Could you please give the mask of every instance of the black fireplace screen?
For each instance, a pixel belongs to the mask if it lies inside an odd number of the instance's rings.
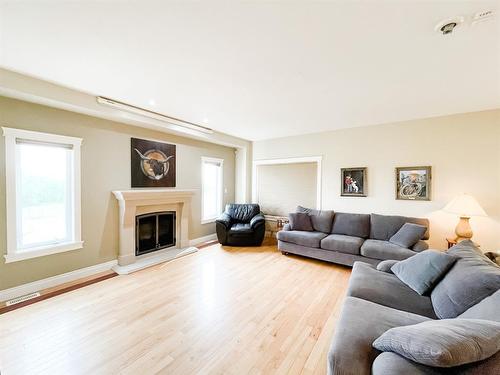
[[[176,245],[176,215],[175,211],[164,211],[155,213],[136,216],[136,255],[141,255]]]

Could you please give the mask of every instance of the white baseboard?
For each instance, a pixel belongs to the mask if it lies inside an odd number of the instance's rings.
[[[212,234],[194,239],[190,240],[189,242],[189,246],[195,246],[202,243],[215,240],[217,239],[216,233],[214,233]]]
[[[54,287],[59,285],[106,271],[111,270],[113,266],[117,264],[117,260],[114,260],[102,263],[88,267],[75,270],[70,272],[55,276],[36,281],[0,291],[0,301],[5,301],[28,294]]]

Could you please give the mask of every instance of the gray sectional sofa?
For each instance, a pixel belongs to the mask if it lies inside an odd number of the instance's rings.
[[[381,261],[390,259],[401,260],[408,258],[415,254],[428,248],[428,244],[424,240],[429,239],[429,223],[428,219],[399,216],[393,216],[373,214],[358,214],[329,211],[319,211],[298,206],[296,211],[309,214],[314,231],[305,231],[291,230],[288,224],[277,235],[279,250],[283,253],[290,253],[351,266],[356,261],[361,260],[375,265]],[[427,227],[427,231],[421,240],[416,243],[411,249],[402,247],[387,241],[406,223],[420,224]]]
[[[459,258],[428,296],[420,295],[401,281],[391,271],[385,272],[377,270],[375,266],[362,262],[356,262],[353,267],[346,298],[335,331],[328,357],[328,375],[392,375],[403,374],[408,375],[441,374],[484,375],[500,373],[500,352],[485,360],[455,367],[431,367],[414,362],[393,352],[380,352],[372,347],[373,342],[381,335],[391,328],[411,325],[440,318],[455,319],[479,319],[500,322],[500,268],[483,255],[470,240],[459,243],[447,252]]]

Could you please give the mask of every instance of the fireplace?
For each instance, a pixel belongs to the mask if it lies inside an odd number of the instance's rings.
[[[191,210],[191,200],[196,191],[187,189],[139,189],[135,190],[112,191],[119,203],[119,241],[118,264],[113,267],[114,271],[121,275],[128,274],[151,266],[187,255],[197,251],[196,247],[190,246],[189,234],[189,225]]]
[[[162,212],[158,212],[140,215],[136,216],[136,245],[135,252],[136,256],[142,255],[148,253],[170,247],[175,246],[176,242],[176,211],[164,211]]]

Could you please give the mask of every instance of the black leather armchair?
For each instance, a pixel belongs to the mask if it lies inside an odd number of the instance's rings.
[[[260,208],[258,204],[227,204],[224,212],[216,221],[216,231],[218,240],[222,245],[235,246],[260,246],[264,238],[265,230],[265,221],[264,217],[260,212]]]

